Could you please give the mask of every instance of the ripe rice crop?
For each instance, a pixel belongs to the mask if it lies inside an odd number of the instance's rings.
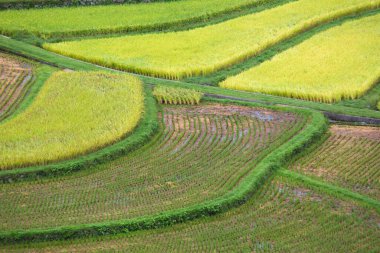
[[[28,64],[6,54],[0,53],[0,120],[6,117],[11,110],[15,109],[24,96],[28,89],[32,78],[33,70],[32,65]]]
[[[253,170],[258,163],[271,152],[298,133],[306,123],[307,118],[297,114],[240,106],[211,104],[199,106],[165,106],[160,114],[162,131],[149,143],[142,148],[103,165],[64,177],[13,184],[1,184],[0,213],[0,231],[23,229],[46,228],[68,225],[93,223],[134,218],[190,206],[220,197],[231,191],[249,171]]]
[[[250,6],[263,2],[268,2],[268,0],[190,0],[183,0],[179,1],[159,2],[158,3],[106,6],[71,7],[69,8],[53,8],[1,11],[0,33],[8,35],[12,35],[18,32],[28,32],[45,38],[57,36],[63,37],[70,36],[90,35],[143,30],[153,28],[160,29],[168,26],[171,24],[180,24],[196,20],[206,20],[213,16]]]
[[[118,140],[131,131],[137,125],[143,110],[143,90],[141,82],[136,78],[128,75],[110,74],[99,72],[59,72],[52,75],[44,85],[33,103],[24,111],[11,120],[0,125],[0,169],[9,169],[17,167],[39,164],[43,164],[53,161],[69,158],[92,151]]]
[[[380,80],[380,33],[379,35],[380,14],[348,22],[318,34],[300,44],[277,55],[272,59],[232,77],[228,78],[220,84],[221,87],[233,89],[266,93],[321,102],[334,102],[343,99],[352,99],[360,97],[369,89]]]
[[[188,31],[107,38],[44,44],[44,48],[61,54],[113,68],[159,77],[178,79],[191,76],[208,74],[242,61],[259,53],[271,46],[304,31],[343,16],[379,7],[380,0],[320,0],[316,5],[314,0],[301,0],[283,5],[257,13],[241,17],[217,24]]]
[[[110,249],[117,252],[121,251],[126,252],[319,252],[323,253],[340,252],[380,252],[380,240],[378,224],[380,217],[378,213],[360,206],[355,203],[319,193],[304,186],[281,177],[275,177],[272,181],[265,184],[246,204],[222,214],[185,223],[176,225],[162,229],[138,232],[109,237],[109,236],[93,238],[20,245],[5,246],[3,252],[21,251],[27,249],[34,252],[96,252]]]
[[[380,172],[379,168],[380,162],[380,128],[372,127],[358,127],[333,125],[330,130],[331,136],[321,145],[310,153],[296,161],[289,166],[290,169],[307,175],[317,177],[327,181],[371,197],[375,199],[380,199]]]
[[[193,90],[181,88],[175,88],[164,86],[156,86],[154,89],[153,93],[156,98],[160,103],[167,104],[189,104],[193,105],[195,104],[199,104],[200,101],[203,95],[201,92],[198,92]]]

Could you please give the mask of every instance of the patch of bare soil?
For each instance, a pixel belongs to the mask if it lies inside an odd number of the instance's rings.
[[[331,125],[330,130],[333,134],[353,137],[366,138],[378,141],[380,141],[380,128],[378,127],[358,126],[336,125]]]

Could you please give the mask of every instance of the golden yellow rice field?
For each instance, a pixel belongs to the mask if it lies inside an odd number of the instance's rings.
[[[277,55],[272,59],[228,79],[219,84],[225,88],[266,93],[323,102],[332,102],[344,99],[353,99],[362,95],[375,84],[377,83],[380,77],[380,14],[379,14],[344,23],[344,24],[320,33],[298,45],[284,52]]]
[[[380,0],[320,0],[316,5],[314,0],[299,0],[257,13],[241,17],[217,24],[188,31],[118,37],[114,38],[90,39],[49,44],[45,44],[44,48],[58,53],[110,67],[153,76],[175,79],[197,75],[207,74],[254,56],[268,47],[317,25],[345,15],[379,7]]]
[[[144,103],[143,88],[141,82],[136,78],[128,75],[112,74],[100,72],[56,72],[47,81],[31,106],[11,120],[0,125],[0,169],[6,169],[37,164],[43,164],[57,160],[65,159],[97,149],[103,146],[116,141],[124,136],[136,126],[142,114]]]

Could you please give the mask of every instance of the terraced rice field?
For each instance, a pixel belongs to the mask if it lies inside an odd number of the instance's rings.
[[[380,7],[380,0],[320,0],[317,5],[314,0],[300,0],[262,11],[217,24],[182,32],[177,32],[106,38],[99,38],[65,42],[44,44],[44,48],[60,54],[88,61],[109,67],[147,75],[172,79],[178,79],[198,75],[208,74],[242,61],[259,53],[277,43],[316,26],[346,15],[351,15],[361,11],[373,9]]]
[[[221,87],[248,91],[259,92],[323,102],[335,102],[344,99],[354,99],[363,95],[380,80],[380,35],[379,30],[380,14],[354,20],[320,33],[294,47],[255,67],[227,79],[220,84]],[[345,44],[351,45],[348,47],[341,47]]]
[[[144,97],[142,84],[138,79],[128,75],[110,74],[102,72],[65,72],[61,71],[53,74],[44,85],[32,104],[25,110],[14,118],[0,125],[0,169],[4,170],[33,165],[45,164],[50,162],[67,159],[93,151],[119,140],[132,131],[140,120],[144,106]]]
[[[25,249],[35,252],[96,252],[106,250],[129,252],[329,252],[378,252],[380,248],[380,231],[379,227],[380,217],[378,213],[364,208],[353,202],[342,200],[319,193],[299,184],[280,177],[275,177],[272,181],[265,184],[251,200],[242,206],[220,215],[162,229],[127,234],[114,237],[101,237],[63,242],[52,242],[6,247],[1,251],[6,252],[18,251]]]
[[[0,33],[10,35],[19,32],[28,32],[45,38],[57,36],[61,37],[90,35],[145,30],[150,30],[154,29],[158,30],[176,25],[185,25],[190,22],[197,21],[204,21],[216,16],[236,10],[243,9],[248,6],[269,2],[268,0],[225,0],[221,1],[217,0],[182,0],[178,1],[172,1],[152,3],[131,4],[111,6],[97,6],[62,8],[52,8],[21,10],[10,10],[1,12],[2,20],[0,24]]]
[[[380,141],[379,112],[375,109],[379,101],[380,55],[380,0],[166,0],[162,2],[137,4],[14,10],[0,11],[0,50],[28,57],[28,62],[0,52],[0,252],[282,252],[369,252],[380,253]],[[351,121],[345,126],[335,120]],[[354,126],[353,122],[369,126]]]
[[[234,188],[249,170],[253,170],[256,164],[271,151],[300,131],[306,123],[306,119],[296,114],[246,107],[211,104],[198,106],[166,106],[160,114],[162,130],[158,136],[141,149],[107,164],[71,176],[21,183],[0,185],[0,204],[2,208],[0,230],[4,231],[20,229],[44,228],[86,223],[91,223],[137,217],[196,204],[222,196]]]
[[[289,167],[292,170],[308,175],[320,178],[324,180],[366,195],[378,200],[380,200],[380,128],[376,127],[358,127],[333,125],[330,130],[330,137],[321,145],[309,154],[292,163]]]
[[[33,77],[33,67],[31,64],[27,63],[3,53],[0,53],[0,120],[4,119],[13,109],[15,109],[25,95],[29,88]]]

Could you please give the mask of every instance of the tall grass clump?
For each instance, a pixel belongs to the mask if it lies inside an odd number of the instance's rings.
[[[363,95],[380,80],[380,38],[379,34],[380,14],[371,16],[348,22],[318,34],[300,44],[277,55],[272,59],[219,83],[221,87],[226,88],[265,93],[320,102],[335,102],[344,99],[354,99]]]
[[[178,79],[198,75],[205,75],[245,60],[258,54],[264,50],[278,43],[319,25],[332,21],[337,18],[380,7],[380,0],[320,0],[317,5],[314,0],[301,0],[253,14],[244,16],[214,25],[187,31],[107,38],[44,44],[44,48],[71,57],[92,62],[101,65],[117,69],[125,70],[141,74],[172,79]]]
[[[136,78],[128,75],[114,74],[99,72],[57,72],[52,75],[44,85],[32,104],[20,114],[0,126],[0,170],[39,164],[45,164],[53,161],[66,159],[93,151],[120,139],[133,130],[139,121],[143,110],[144,100],[142,83]]]
[[[160,103],[167,104],[185,104],[192,105],[199,104],[203,95],[203,93],[196,91],[188,89],[180,88],[176,88],[164,86],[156,86],[154,89],[153,93],[156,98]]]

